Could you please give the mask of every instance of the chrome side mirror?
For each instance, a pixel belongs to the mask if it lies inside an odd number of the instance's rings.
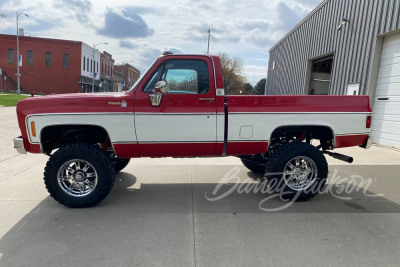
[[[167,85],[167,81],[163,80],[158,82],[157,82],[155,86],[154,92],[158,92],[162,94],[166,94],[167,93],[166,89]]]
[[[167,81],[165,81],[164,80],[156,83],[154,90],[154,94],[149,95],[149,99],[151,104],[153,107],[157,107],[160,106],[163,94],[165,94],[167,93],[166,89],[167,85]]]
[[[151,106],[156,107],[160,106],[160,105],[162,98],[162,94],[153,94],[149,95],[149,97],[151,105]]]

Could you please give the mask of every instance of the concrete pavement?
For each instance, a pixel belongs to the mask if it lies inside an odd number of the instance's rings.
[[[306,203],[297,203],[284,209],[279,208],[286,204],[275,198],[265,201],[271,194],[245,193],[245,186],[255,186],[258,176],[248,171],[237,158],[177,159],[134,159],[116,178],[116,184],[110,195],[98,206],[87,209],[71,209],[61,206],[49,197],[42,180],[44,166],[48,157],[43,155],[19,155],[12,147],[12,138],[19,135],[15,112],[15,108],[0,108],[0,266],[111,266],[275,266],[279,265],[340,266],[398,266],[400,243],[400,153],[394,150],[377,147],[367,150],[357,148],[345,149],[339,152],[355,157],[355,163],[351,165],[329,158],[330,170],[329,191]],[[220,180],[229,173],[241,181],[230,180],[218,190],[218,195],[213,193]],[[215,201],[208,200],[232,189],[232,193],[222,199]],[[279,209],[274,212],[265,211]]]

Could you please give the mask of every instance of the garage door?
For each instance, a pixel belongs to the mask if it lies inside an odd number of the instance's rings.
[[[400,149],[400,33],[398,33],[385,38],[383,48],[375,98],[374,109],[373,107],[374,114],[372,124],[372,135],[375,143],[386,146],[398,148]]]

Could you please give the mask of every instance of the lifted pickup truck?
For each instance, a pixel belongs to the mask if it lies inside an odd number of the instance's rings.
[[[356,146],[369,148],[373,142],[370,138],[371,109],[368,96],[225,96],[220,60],[217,56],[195,55],[166,55],[160,57],[130,91],[119,93],[69,94],[29,98],[19,102],[17,108],[18,120],[22,136],[14,139],[15,148],[20,152],[43,153],[50,156],[44,172],[44,182],[51,196],[61,204],[71,207],[86,207],[95,205],[104,199],[112,189],[115,175],[129,163],[130,158],[149,157],[213,157],[236,156],[241,158],[244,165],[252,171],[264,174],[272,186],[282,182],[285,198],[305,201],[318,193],[308,188],[319,185],[321,189],[327,180],[328,168],[324,153],[349,162],[352,158],[328,151],[337,148]]]

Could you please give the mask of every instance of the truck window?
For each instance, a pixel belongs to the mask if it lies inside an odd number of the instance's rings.
[[[167,87],[167,92],[177,94],[204,94],[209,92],[209,77],[207,64],[201,60],[168,60],[161,65],[152,76],[145,87],[144,92],[149,93],[153,92],[155,84],[159,81],[166,80],[168,84]]]

